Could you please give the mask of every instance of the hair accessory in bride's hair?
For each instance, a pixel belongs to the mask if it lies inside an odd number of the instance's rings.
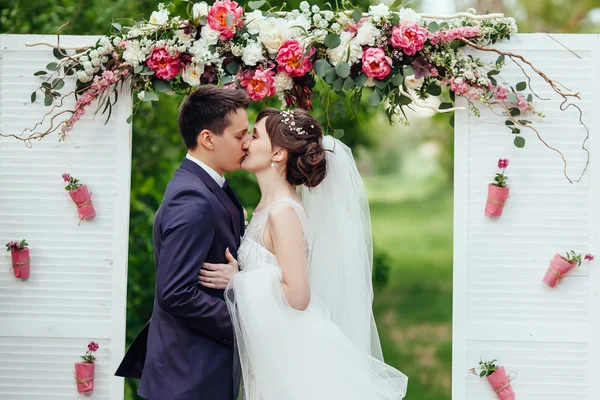
[[[308,134],[305,130],[298,126],[296,126],[296,124],[293,110],[290,111],[282,110],[281,113],[283,117],[282,122],[288,126],[291,130],[296,132],[297,134],[301,135]]]

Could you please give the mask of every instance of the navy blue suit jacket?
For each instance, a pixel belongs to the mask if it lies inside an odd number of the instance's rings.
[[[115,375],[141,379],[138,392],[143,398],[154,400],[234,400],[233,361],[233,329],[222,291],[203,287],[198,284],[198,273],[203,263],[226,263],[225,252],[227,246],[235,258],[244,227],[242,206],[229,186],[223,189],[200,166],[185,158],[168,185],[161,205],[154,219],[154,246],[156,269],[155,297],[152,318],[131,345]]]

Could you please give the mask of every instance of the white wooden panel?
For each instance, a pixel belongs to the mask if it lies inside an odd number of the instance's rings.
[[[131,127],[126,120],[131,111],[131,96],[127,90],[119,95],[119,103],[113,110],[111,120],[104,126],[105,116],[92,117],[96,104],[92,105],[65,141],[59,143],[57,134],[46,137],[29,148],[13,138],[0,138],[0,238],[3,244],[11,240],[27,239],[31,250],[31,276],[27,281],[16,280],[10,271],[9,252],[0,257],[0,398],[4,400],[31,399],[79,399],[73,377],[73,364],[84,354],[89,340],[96,340],[100,345],[97,355],[94,398],[116,400],[123,398],[123,380],[112,376],[124,352],[130,176],[131,168]],[[25,47],[26,42],[56,42],[56,36],[0,35],[0,132],[19,134],[25,128],[33,127],[49,109],[41,103],[30,104],[29,95],[42,81],[32,74],[55,60],[49,47]],[[95,220],[79,222],[75,207],[64,187],[61,176],[66,171],[88,185],[97,214]],[[87,36],[61,36],[61,45],[74,46],[93,44],[98,38]],[[75,104],[72,99],[65,102],[65,109]],[[62,91],[74,86],[72,78]]]
[[[453,339],[453,400],[484,400],[497,398],[487,381],[466,373],[469,368],[476,367],[480,359],[497,359],[507,370],[519,373],[512,383],[519,400],[595,400],[600,398],[600,384],[597,378],[600,338],[600,272],[597,265],[586,262],[574,270],[554,289],[547,288],[541,280],[554,253],[572,249],[578,252],[597,254],[600,248],[599,235],[600,174],[595,157],[598,147],[594,140],[598,136],[600,100],[598,96],[598,65],[599,35],[551,35],[555,40],[544,34],[518,34],[509,42],[496,47],[521,54],[550,77],[581,93],[581,101],[575,100],[591,133],[587,146],[592,154],[591,164],[581,182],[570,184],[563,175],[563,165],[559,155],[545,147],[529,129],[521,129],[527,143],[524,149],[514,148],[512,134],[504,125],[505,118],[481,107],[482,114],[480,118],[469,112],[457,112],[455,118],[455,193]],[[552,101],[533,100],[537,110],[545,114],[546,118],[530,118],[548,144],[561,150],[567,159],[569,176],[577,180],[585,163],[586,153],[580,148],[586,132],[579,122],[578,112],[573,107],[564,112],[559,111],[560,99],[541,78],[528,69],[532,79],[532,87],[541,97],[550,97]],[[511,192],[502,216],[498,219],[486,219],[483,212],[487,196],[487,185],[498,171],[498,158],[509,158],[509,166],[506,171]],[[500,77],[513,85],[524,80],[521,70],[508,60]],[[479,52],[475,55],[492,62],[498,54]],[[466,107],[464,98],[457,102]]]

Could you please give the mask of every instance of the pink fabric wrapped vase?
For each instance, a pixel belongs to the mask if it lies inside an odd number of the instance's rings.
[[[488,195],[486,203],[485,212],[486,217],[498,217],[502,215],[503,208],[507,198],[508,198],[510,187],[499,187],[492,184],[488,184]]]
[[[500,366],[496,371],[487,377],[487,379],[490,384],[500,400],[515,400],[515,395],[505,371],[503,366]]]
[[[576,261],[568,262],[564,257],[557,253],[552,259],[543,279],[543,282],[547,284],[549,287],[554,288],[560,281],[570,270],[576,266]]]
[[[30,277],[30,257],[29,248],[25,248],[22,250],[11,250],[12,266],[13,272],[16,278],[26,279]]]
[[[95,210],[91,200],[91,196],[85,184],[76,189],[69,191],[69,195],[77,206],[78,215],[81,220],[92,218],[96,216]]]
[[[91,393],[94,388],[94,377],[95,363],[87,363],[79,362],[75,364],[75,378],[77,385],[77,391],[80,393]]]

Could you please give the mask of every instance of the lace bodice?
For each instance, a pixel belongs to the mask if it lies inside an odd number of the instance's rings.
[[[302,205],[291,198],[287,197],[283,197],[275,201],[263,210],[258,212],[255,212],[242,240],[238,253],[238,261],[240,269],[248,271],[258,267],[266,263],[272,265],[278,266],[277,257],[266,248],[263,240],[263,236],[269,212],[274,205],[280,203],[284,202],[292,205],[301,222],[304,236],[305,248],[305,253],[308,261],[309,250],[308,246],[310,234],[307,215]]]

